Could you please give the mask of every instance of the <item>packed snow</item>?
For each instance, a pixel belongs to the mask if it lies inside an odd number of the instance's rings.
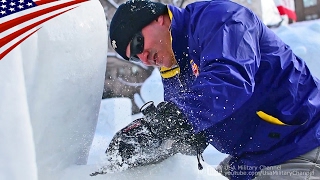
[[[0,170],[0,179],[21,180],[34,180],[107,179],[112,180],[127,179],[138,180],[151,179],[158,180],[169,179],[199,180],[226,179],[213,169],[227,156],[219,152],[210,146],[204,152],[203,170],[198,170],[196,157],[178,154],[158,164],[140,167],[119,173],[99,175],[94,177],[88,175],[103,165],[105,158],[104,153],[111,139],[115,133],[134,119],[141,117],[141,114],[131,115],[131,101],[126,98],[118,98],[101,100],[105,70],[107,47],[107,28],[102,6],[97,0],[93,0],[82,4],[77,8],[46,23],[40,30],[17,47],[0,61],[0,80],[1,84],[0,93],[0,118],[2,125],[0,129],[0,157],[1,161]],[[319,78],[320,56],[320,19],[306,22],[300,22],[287,26],[282,26],[274,30],[284,41],[290,45],[294,52],[305,60],[314,74]],[[163,91],[159,72],[156,69],[143,85],[140,94],[136,96],[135,102],[140,106],[146,101],[152,100],[157,104],[163,100]]]

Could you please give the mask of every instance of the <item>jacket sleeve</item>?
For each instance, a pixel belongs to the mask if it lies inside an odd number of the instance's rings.
[[[255,88],[254,76],[258,69],[260,60],[259,41],[259,31],[261,23],[251,11],[243,8],[238,11],[233,13],[229,18],[220,24],[216,24],[217,18],[212,18],[212,12],[203,12],[201,18],[196,25],[193,38],[196,45],[192,47],[199,47],[189,51],[194,52],[192,57],[199,66],[200,73],[188,91],[180,94],[180,96],[171,100],[179,106],[188,118],[196,133],[214,125],[219,122],[221,122],[242,106],[251,96]]]

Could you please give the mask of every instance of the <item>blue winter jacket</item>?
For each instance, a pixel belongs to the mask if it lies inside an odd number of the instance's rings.
[[[262,23],[256,15],[246,8],[230,1],[214,0],[215,1],[197,2],[193,3],[182,9],[169,5],[168,7],[172,15],[171,33],[172,37],[172,46],[181,71],[175,76],[163,78],[165,100],[173,102],[181,108],[196,132],[204,131],[210,144],[222,152],[233,156],[230,162],[231,170],[231,178],[236,179],[252,179],[257,171],[266,166],[277,165],[310,151],[320,145],[320,89],[319,80],[312,76],[304,61],[293,53],[289,46],[284,43],[269,29]]]

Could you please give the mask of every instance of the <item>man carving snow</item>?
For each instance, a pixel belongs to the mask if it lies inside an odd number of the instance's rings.
[[[167,138],[181,141],[197,136],[197,140],[190,143],[191,149],[206,148],[206,142],[212,145],[221,152],[229,154],[229,158],[221,163],[224,175],[231,179],[291,179],[289,172],[298,171],[305,172],[296,175],[299,180],[320,177],[320,91],[319,80],[313,77],[305,63],[301,58],[297,57],[287,45],[260,21],[256,15],[246,8],[231,1],[217,0],[191,3],[183,9],[155,2],[135,0],[126,2],[119,7],[112,20],[110,27],[110,37],[114,50],[126,60],[141,62],[146,65],[159,67],[163,79],[165,101],[157,109],[157,116],[148,116],[144,118],[150,128],[147,132],[153,132],[160,141]],[[281,168],[277,176],[267,172],[278,164]],[[189,135],[179,139],[181,133],[176,132],[184,132]],[[126,153],[120,156],[124,157]]]

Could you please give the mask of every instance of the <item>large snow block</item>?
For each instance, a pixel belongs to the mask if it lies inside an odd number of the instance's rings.
[[[0,157],[1,161],[0,166],[0,180],[20,180],[24,179],[33,180],[37,179],[37,171],[35,149],[29,111],[27,102],[25,82],[23,71],[23,67],[21,51],[18,47],[14,53],[9,54],[4,60],[0,61],[0,137]]]
[[[12,51],[0,61],[0,67],[5,70],[0,72],[0,76],[6,79],[6,88],[1,92],[0,111],[1,122],[6,121],[6,127],[0,129],[9,128],[7,136],[13,138],[6,141],[11,143],[5,145],[0,141],[1,147],[9,146],[7,150],[17,151],[17,157],[26,156],[21,161],[13,163],[28,162],[30,167],[37,166],[31,171],[38,174],[30,178],[26,173],[20,175],[26,177],[17,179],[58,179],[59,172],[70,165],[81,164],[86,164],[90,147],[92,142],[98,117],[104,82],[107,54],[108,36],[106,20],[103,8],[98,0],[91,0],[78,4],[75,8],[56,17],[44,23],[40,29]],[[13,173],[23,170],[27,172],[29,168],[23,169],[27,166],[15,166]],[[18,160],[13,157],[7,157],[5,161]],[[7,111],[1,109],[6,106]]]

